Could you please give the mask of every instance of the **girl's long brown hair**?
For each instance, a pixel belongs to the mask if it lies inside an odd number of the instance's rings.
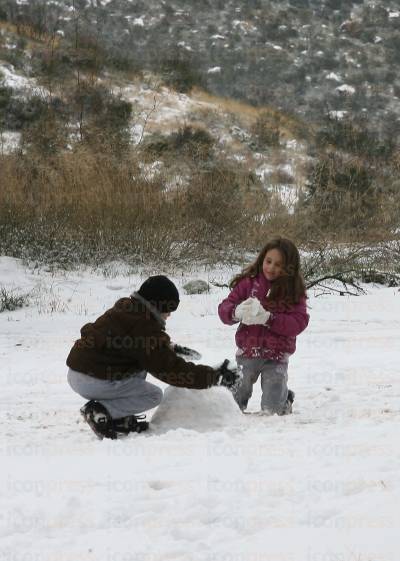
[[[261,272],[264,259],[269,250],[276,249],[281,253],[283,262],[283,267],[285,274],[274,280],[268,295],[266,302],[271,309],[277,306],[286,308],[298,303],[302,297],[306,297],[306,291],[305,284],[300,269],[300,257],[299,252],[294,243],[287,239],[278,237],[271,240],[263,247],[255,261],[251,264],[244,268],[242,272],[234,277],[230,284],[230,288],[234,288],[240,280],[246,277],[255,277]]]

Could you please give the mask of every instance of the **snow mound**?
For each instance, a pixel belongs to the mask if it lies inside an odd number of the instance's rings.
[[[201,432],[206,432],[214,430],[220,430],[230,426],[234,420],[240,420],[242,415],[230,392],[224,388],[211,388],[207,390],[192,390],[184,388],[170,387],[165,390],[163,400],[152,418],[151,424],[154,429],[160,429],[164,432],[176,429],[186,429]]]

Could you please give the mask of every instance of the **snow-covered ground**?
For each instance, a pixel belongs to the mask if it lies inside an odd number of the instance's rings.
[[[20,96],[33,95],[48,95],[49,92],[44,88],[38,85],[36,80],[32,78],[27,78],[16,72],[15,67],[11,64],[0,62],[0,80],[3,86],[13,89],[15,94]]]
[[[110,277],[85,271],[64,274],[29,270],[18,260],[0,257],[0,286],[31,294],[31,306],[16,311],[0,313],[1,393],[1,461],[0,560],[15,561],[159,561],[163,560],[202,561],[399,561],[398,542],[400,519],[400,392],[399,371],[400,293],[397,288],[368,287],[368,294],[357,297],[310,294],[310,327],[298,340],[298,350],[290,362],[289,385],[297,393],[293,416],[284,417],[244,416],[236,409],[228,392],[221,388],[200,392],[168,388],[149,432],[114,441],[98,441],[77,414],[84,400],[70,390],[66,382],[65,358],[82,325],[96,317],[122,295],[126,295],[139,286],[145,276],[135,273]],[[226,357],[234,358],[234,329],[221,324],[216,314],[217,304],[228,291],[214,286],[208,295],[183,296],[180,308],[168,321],[167,330],[175,340],[198,349],[203,355],[203,362],[214,365]],[[226,281],[233,271],[217,271],[171,276],[180,288],[190,277]],[[257,386],[250,406],[256,410],[261,395]]]

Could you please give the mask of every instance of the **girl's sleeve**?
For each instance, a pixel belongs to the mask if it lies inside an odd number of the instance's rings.
[[[277,334],[291,337],[295,337],[305,330],[309,322],[309,314],[307,313],[306,300],[302,299],[297,305],[293,306],[293,310],[282,312],[273,312],[268,320],[267,325],[271,331]]]
[[[218,314],[222,322],[229,325],[232,325],[240,322],[234,318],[234,312],[238,304],[245,300],[249,297],[251,284],[250,279],[244,278],[238,283],[230,293],[227,298],[220,303],[218,307]]]

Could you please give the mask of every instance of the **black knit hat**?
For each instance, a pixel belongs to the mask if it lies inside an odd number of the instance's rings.
[[[160,275],[150,277],[143,283],[138,291],[138,294],[153,305],[160,313],[168,313],[176,310],[179,304],[179,293],[173,282],[165,276]]]

